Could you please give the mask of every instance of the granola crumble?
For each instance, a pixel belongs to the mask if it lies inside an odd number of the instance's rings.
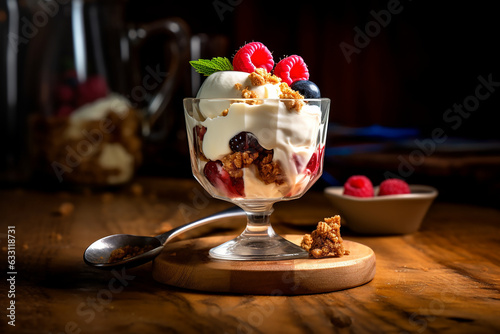
[[[250,100],[246,100],[244,101],[245,103],[250,105],[261,104],[263,103],[263,100],[258,98],[258,97],[257,93],[251,90],[247,87],[243,87],[240,83],[236,83],[234,87],[238,90],[241,91],[241,97],[245,99],[252,99]],[[226,116],[229,110],[227,109],[222,112],[221,116]],[[236,99],[230,103],[241,102],[243,102]]]
[[[70,202],[63,202],[54,213],[59,216],[69,216],[74,210],[74,204]]]
[[[280,94],[280,98],[283,99],[294,99],[292,100],[286,101],[284,102],[288,109],[288,110],[295,109],[298,111],[300,111],[305,103],[302,101],[301,100],[305,98],[298,92],[290,88],[287,83],[283,82],[280,85],[280,89],[282,93]]]
[[[121,247],[116,249],[112,251],[108,260],[108,263],[113,263],[128,259],[139,255],[149,251],[154,248],[150,245],[148,245],[141,247],[137,246],[133,246],[127,245],[128,246]]]
[[[248,151],[240,152],[235,152],[224,156],[221,160],[223,167],[232,178],[239,178],[243,177],[243,169],[253,165],[257,167],[259,178],[266,184],[275,183],[279,186],[285,182],[283,173],[279,162],[273,162],[273,150],[265,150],[261,152],[252,151]]]
[[[322,221],[318,222],[317,228],[310,234],[304,235],[301,245],[302,248],[309,252],[309,256],[314,258],[333,257],[341,257],[345,255],[349,255],[349,251],[344,248],[343,241],[340,234],[341,219],[339,215],[333,216],[335,217],[326,218]]]
[[[246,152],[237,152],[227,155],[222,158],[223,168],[228,172],[230,176],[238,178],[243,176],[242,168],[250,166],[259,156],[259,152],[244,151]]]
[[[250,90],[247,88],[246,88],[242,90],[242,98],[251,98],[253,99],[258,97],[256,93],[254,91]]]
[[[259,164],[259,174],[260,178],[264,181],[265,184],[275,183],[279,185],[280,185],[284,183],[284,176],[281,168],[279,162],[272,162],[268,163],[263,163]]]
[[[266,69],[261,68],[257,68],[256,70],[249,75],[252,85],[257,86],[259,86],[267,84],[278,84],[282,81],[281,80],[280,78],[270,73],[268,73]]]
[[[290,88],[288,84],[280,81],[282,79],[266,71],[266,69],[258,68],[255,71],[249,74],[250,81],[253,86],[261,86],[267,84],[277,85],[278,83],[281,93],[278,98],[290,100],[284,102],[288,110],[297,109],[295,110],[300,111],[305,103],[302,101],[305,97],[298,92]],[[258,98],[257,94],[248,87],[243,87],[242,83],[237,83],[233,86],[236,90],[241,91],[242,98],[247,99],[251,99],[244,102],[251,105],[262,104],[263,100]],[[226,116],[228,112],[228,108],[221,113],[222,116]],[[234,102],[238,102],[238,100],[234,100]]]

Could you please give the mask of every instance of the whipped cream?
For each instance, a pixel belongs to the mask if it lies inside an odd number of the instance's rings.
[[[114,112],[123,119],[131,109],[130,102],[124,97],[118,94],[110,94],[107,96],[99,99],[93,102],[84,105],[72,112],[69,116],[69,125],[65,132],[65,136],[71,139],[76,139],[83,138],[82,131],[84,128],[84,124],[89,121],[103,120],[109,112]]]
[[[118,143],[104,143],[98,159],[99,164],[102,168],[107,169],[113,169],[117,170],[117,174],[108,176],[107,180],[109,184],[117,184],[124,183],[131,179],[133,175],[134,171],[134,159],[132,155],[128,153],[122,145]]]
[[[205,79],[197,94],[197,98],[229,98],[240,99],[242,98],[241,91],[235,88],[238,83],[243,88],[247,88],[252,91],[257,95],[257,98],[274,99],[278,99],[281,92],[278,84],[268,84],[257,86],[252,85],[252,83],[249,77],[249,73],[237,71],[222,71],[214,73]],[[221,114],[221,112],[230,106],[230,101],[219,101],[216,103],[208,101],[200,101],[200,113],[207,118],[213,118]]]

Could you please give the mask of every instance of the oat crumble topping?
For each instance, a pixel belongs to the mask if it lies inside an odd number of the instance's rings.
[[[333,216],[335,217],[326,218],[322,221],[318,222],[317,228],[310,234],[304,235],[301,245],[302,248],[309,252],[309,256],[314,258],[333,257],[341,257],[345,255],[349,255],[349,251],[344,248],[343,241],[340,234],[341,219],[339,215]]]
[[[280,98],[283,99],[293,99],[295,100],[286,101],[284,102],[288,109],[288,110],[295,109],[299,112],[301,110],[304,104],[304,102],[299,100],[305,99],[304,98],[304,96],[303,96],[298,92],[290,88],[287,83],[283,82],[280,85],[280,89],[282,93],[280,94]]]
[[[280,78],[272,74],[268,73],[266,69],[261,68],[257,68],[256,70],[249,75],[252,85],[257,86],[259,86],[267,84],[278,84],[282,81],[281,80]]]
[[[241,91],[241,97],[245,99],[254,99],[252,100],[246,100],[244,101],[245,103],[250,105],[261,104],[263,103],[263,100],[258,98],[257,94],[253,91],[251,90],[247,87],[243,87],[240,83],[236,83],[234,87],[238,90]],[[227,109],[223,111],[222,116],[226,116],[228,112],[228,109]],[[230,103],[243,102],[236,99],[233,101]]]
[[[242,98],[256,98],[258,97],[256,93],[254,91],[250,90],[247,88],[246,88],[242,90]]]
[[[281,81],[281,79],[273,74],[267,72],[266,69],[261,68],[257,68],[254,72],[250,73],[249,77],[253,86],[261,86],[267,84],[277,85],[278,83],[281,93],[278,98],[285,99],[294,99],[289,101],[284,102],[288,110],[295,109],[299,112],[305,103],[302,101],[297,101],[305,98],[298,92],[290,88],[287,83]],[[248,100],[244,102],[251,105],[257,104],[261,104],[263,103],[262,99],[258,99],[257,94],[248,87],[244,87],[239,83],[235,83],[234,88],[240,91],[242,98],[249,99],[256,99],[254,100]],[[226,116],[228,111],[229,110],[224,110],[221,115]],[[233,101],[238,103],[238,100]]]

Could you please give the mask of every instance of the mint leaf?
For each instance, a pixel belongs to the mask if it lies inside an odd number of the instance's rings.
[[[218,71],[229,71],[234,69],[230,61],[225,57],[215,57],[210,60],[206,59],[200,59],[196,61],[191,61],[189,62],[195,69],[198,73],[208,76]]]

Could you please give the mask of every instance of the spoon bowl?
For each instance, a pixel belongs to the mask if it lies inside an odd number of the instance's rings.
[[[87,264],[104,269],[108,269],[114,268],[117,266],[123,266],[132,267],[140,265],[150,261],[160,253],[163,248],[163,246],[158,238],[154,237],[140,236],[124,234],[114,234],[100,239],[91,244],[84,253],[84,260]],[[109,260],[113,252],[118,249],[126,246],[143,248],[146,247],[153,247],[148,251],[143,253],[129,258],[111,262]]]
[[[245,212],[238,207],[232,207],[225,210],[195,221],[180,226],[160,235],[152,237],[146,236],[140,236],[125,234],[117,234],[108,236],[100,239],[88,246],[84,253],[83,257],[86,264],[101,269],[113,269],[125,267],[128,268],[139,266],[153,260],[157,256],[159,255],[166,243],[178,235],[192,229],[220,219],[245,216]],[[113,251],[126,247],[130,247],[144,250],[148,249],[142,253],[115,261],[109,261]]]

